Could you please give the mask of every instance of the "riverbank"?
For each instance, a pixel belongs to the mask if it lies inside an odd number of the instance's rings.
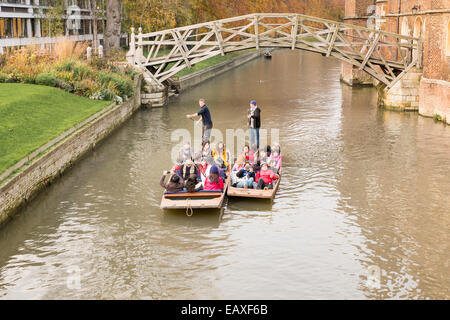
[[[27,84],[0,84],[0,137],[0,177],[9,168],[48,142],[110,104],[112,102],[91,100],[51,87]]]
[[[228,59],[218,59],[222,56],[217,57],[217,63],[210,65],[206,65],[202,68],[198,70],[195,70],[195,67],[190,69],[185,69],[183,75],[178,78],[177,83],[181,91],[186,90],[202,82],[217,76],[230,70],[242,65],[263,55],[264,50],[248,50],[243,53],[239,54],[240,52],[229,54],[232,56]],[[216,57],[205,60],[207,61]]]
[[[141,96],[140,89],[143,76],[136,76],[134,82],[134,96],[129,100],[121,105],[111,104],[107,106],[100,104],[95,106],[101,110],[95,113],[88,118],[74,126],[35,151],[31,154],[17,163],[12,172],[0,182],[0,225],[7,221],[15,212],[34,197],[37,193],[51,183],[55,179],[60,176],[87,152],[124,122],[140,107]],[[77,117],[61,120],[60,128],[66,127],[81,119],[78,113]],[[42,134],[36,140],[40,143],[51,136],[55,131],[50,131]],[[91,100],[84,99],[77,105],[90,105]],[[34,126],[40,126],[44,118],[36,119]],[[27,131],[27,126],[23,124],[22,130]],[[85,109],[93,111],[94,107]],[[56,131],[57,125],[51,129]],[[47,110],[50,114],[54,110]],[[77,99],[74,95],[71,99]]]

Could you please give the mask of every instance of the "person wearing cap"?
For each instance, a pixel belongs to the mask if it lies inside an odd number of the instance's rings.
[[[222,179],[219,175],[219,168],[215,165],[213,165],[210,170],[210,173],[204,184],[204,186],[203,190],[223,190],[224,186],[224,183]]]
[[[252,100],[250,103],[250,111],[248,117],[249,123],[248,123],[250,130],[250,144],[252,145],[256,142],[257,147],[259,150],[260,139],[259,132],[260,126],[261,128],[260,110],[258,106],[257,105],[256,101]]]
[[[211,132],[213,125],[209,108],[206,104],[206,100],[204,99],[199,99],[199,104],[201,108],[198,112],[193,114],[187,115],[185,116],[189,119],[199,116],[200,116],[203,123],[202,136],[202,141],[210,141]]]

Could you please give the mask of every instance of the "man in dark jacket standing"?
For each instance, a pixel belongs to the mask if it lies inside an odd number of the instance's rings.
[[[255,143],[255,139],[256,140],[256,144],[258,149],[259,149],[260,143],[260,139],[259,130],[261,126],[260,114],[260,110],[256,103],[253,99],[250,103],[250,111],[248,117],[249,121],[250,135],[250,144],[252,147]]]
[[[203,142],[210,141],[211,132],[213,125],[210,112],[205,100],[206,99],[199,99],[199,104],[201,108],[197,113],[185,116],[189,119],[198,116],[200,116],[203,123],[202,138]]]

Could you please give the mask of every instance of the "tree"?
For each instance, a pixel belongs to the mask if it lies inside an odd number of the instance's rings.
[[[106,27],[104,34],[104,45],[105,53],[108,54],[114,51],[120,51],[120,41],[122,21],[122,0],[108,0],[106,12],[107,16]]]
[[[91,0],[91,8],[92,18],[93,38],[93,51],[96,52],[97,52],[98,46],[98,35],[97,16],[97,0]]]

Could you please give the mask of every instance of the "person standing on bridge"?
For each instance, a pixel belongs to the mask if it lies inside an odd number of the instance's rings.
[[[261,125],[260,114],[261,111],[257,105],[256,101],[252,100],[250,103],[250,111],[248,117],[249,123],[248,123],[250,130],[250,145],[254,146],[255,142],[258,150],[259,149],[260,143],[260,139],[259,130]]]
[[[203,142],[210,141],[211,132],[213,125],[210,112],[205,100],[206,99],[199,99],[199,104],[201,108],[197,113],[185,116],[189,119],[190,119],[197,116],[200,116],[203,123],[202,138]]]

